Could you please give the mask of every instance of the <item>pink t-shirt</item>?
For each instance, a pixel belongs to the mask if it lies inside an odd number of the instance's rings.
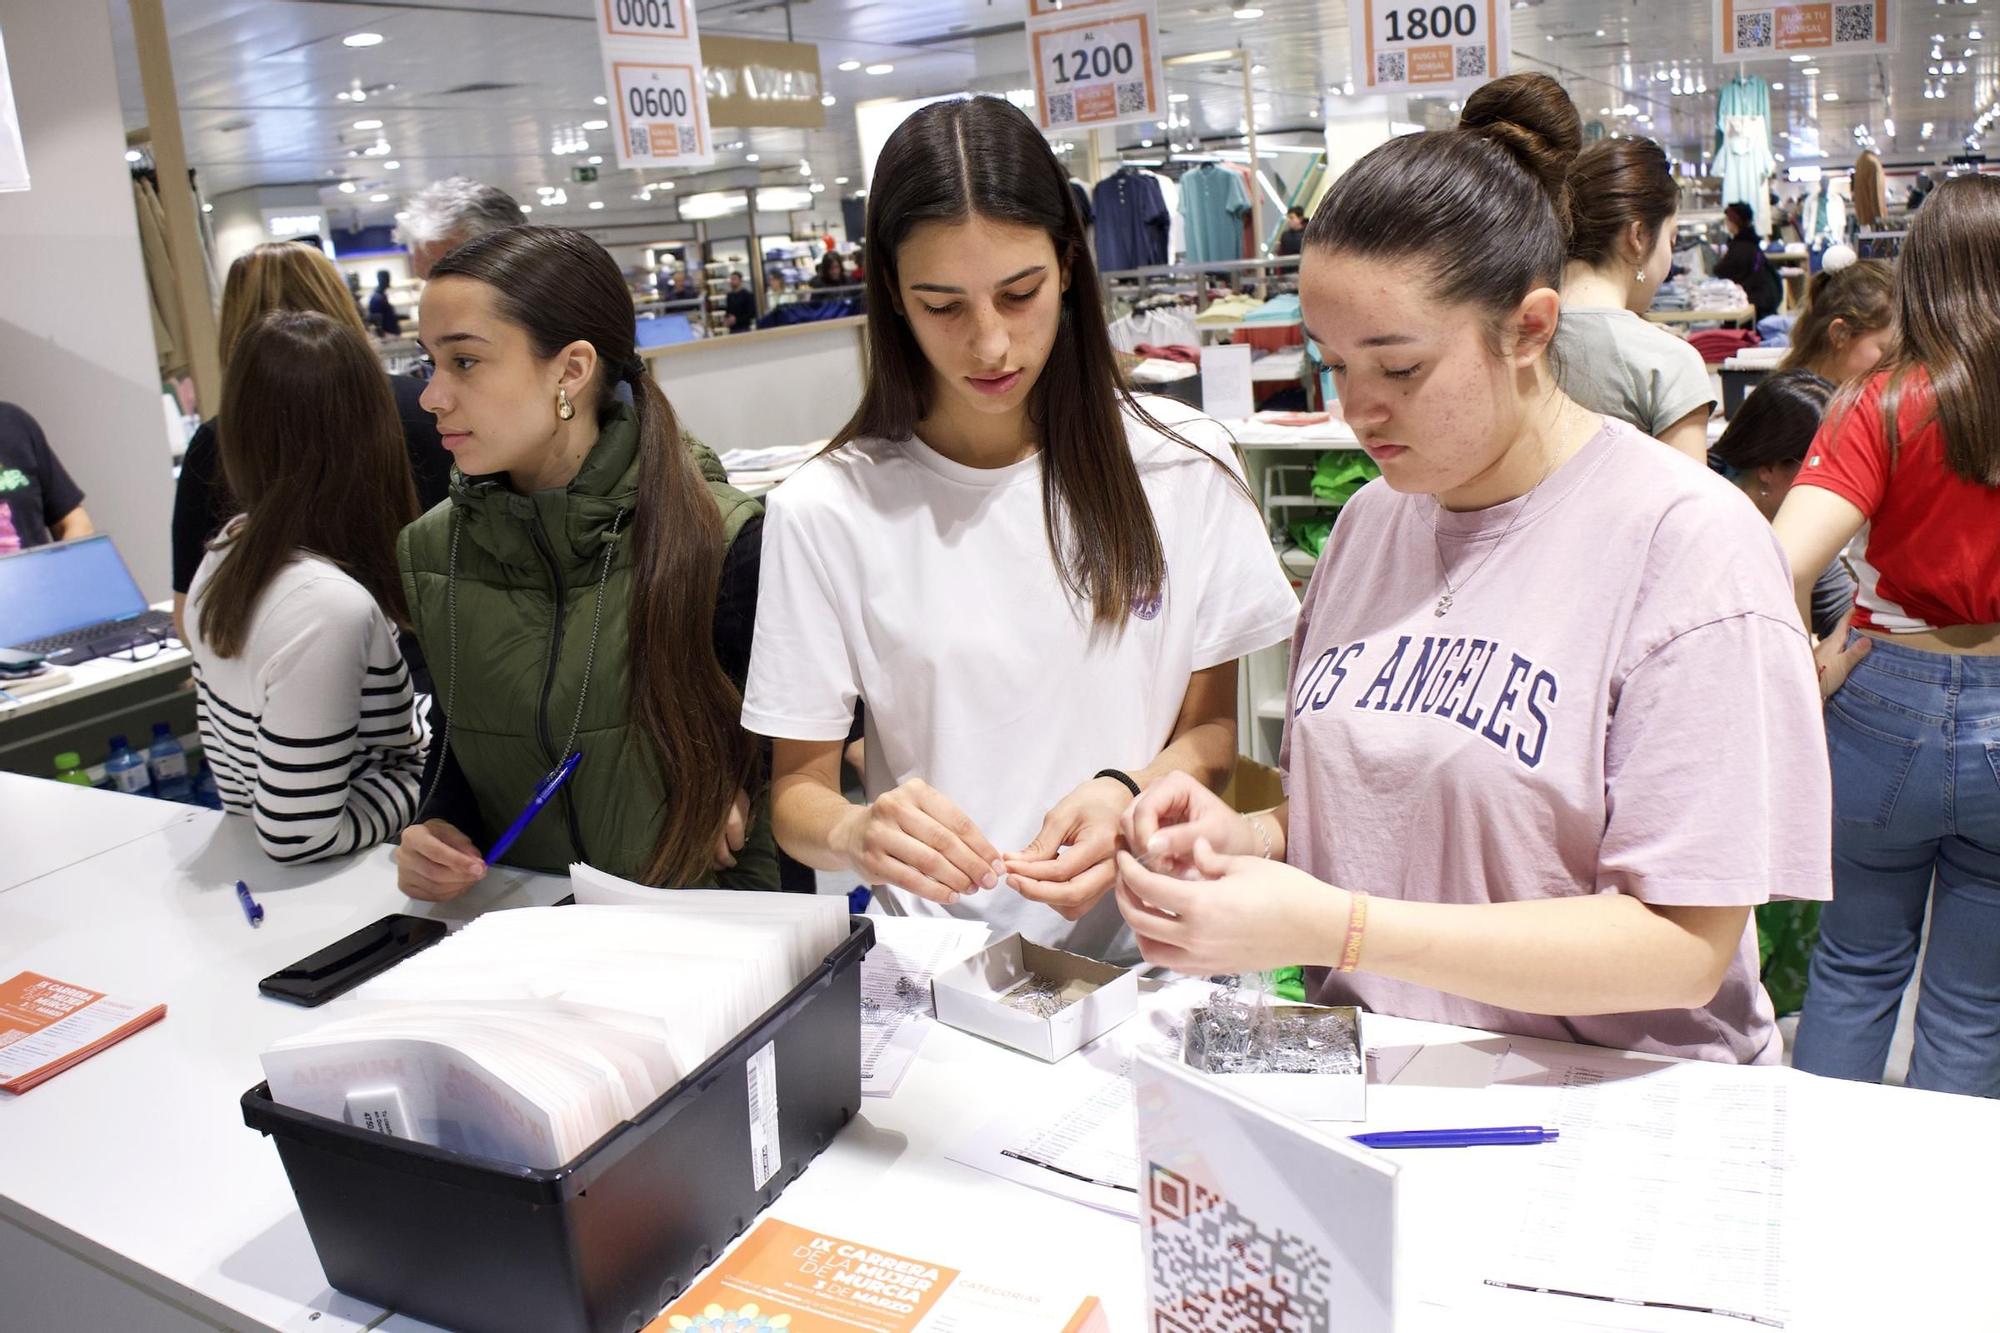
[[[1346,505],[1307,590],[1293,645],[1293,689],[1282,760],[1290,802],[1289,861],[1324,881],[1382,897],[1474,904],[1620,891],[1658,905],[1731,905],[1830,897],[1830,786],[1820,700],[1783,555],[1765,521],[1728,483],[1612,419],[1528,499],[1463,514],[1373,481]],[[1567,1018],[1515,1012],[1369,973],[1310,972],[1319,1000],[1477,1028],[1685,1057],[1770,1064],[1780,1057],[1772,1007],[1760,983],[1754,918],[1718,993],[1706,1008]],[[1457,592],[1447,616],[1435,616],[1447,558]]]

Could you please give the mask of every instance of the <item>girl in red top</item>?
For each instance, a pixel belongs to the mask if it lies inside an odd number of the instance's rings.
[[[1872,1081],[1881,1079],[1902,993],[1911,976],[1928,912],[1930,929],[1908,1085],[2000,1097],[2000,178],[1965,176],[1941,184],[1912,222],[1898,265],[1898,340],[1875,373],[1832,410],[1775,522],[1805,608],[1816,573],[1843,547],[1858,583],[1852,648],[1830,643],[1821,652],[1834,792],[1834,898],[1823,915],[1793,1063],[1809,1072]]]

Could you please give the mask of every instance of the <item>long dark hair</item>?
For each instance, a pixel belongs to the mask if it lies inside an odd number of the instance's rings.
[[[548,359],[576,340],[593,345],[599,365],[586,400],[601,421],[612,408],[618,383],[630,385],[639,431],[638,499],[632,521],[633,564],[627,669],[631,725],[641,734],[669,797],[644,878],[654,884],[689,883],[709,869],[715,838],[737,790],[750,787],[758,752],[739,724],[741,696],[714,654],[713,621],[724,554],[722,520],[662,391],[637,355],[631,298],[618,266],[598,243],[574,229],[528,226],[488,233],[454,250],[434,267],[431,277],[464,276],[492,287],[497,314],[526,332],[538,357]]]
[[[1327,194],[1305,234],[1304,247],[1389,259],[1418,259],[1430,268],[1432,293],[1448,303],[1472,303],[1496,318],[1512,312],[1537,287],[1559,288],[1567,253],[1568,174],[1582,141],[1577,110],[1559,84],[1544,74],[1519,74],[1493,80],[1468,97],[1458,128],[1397,137],[1369,152],[1344,173]]]
[[[345,322],[312,311],[278,311],[241,332],[228,362],[217,432],[218,452],[227,486],[246,514],[215,543],[224,558],[203,589],[197,615],[202,637],[222,658],[236,657],[244,646],[258,601],[280,569],[301,550],[327,559],[361,584],[392,621],[407,625],[408,613],[395,555],[396,534],[418,514],[417,499],[396,407],[386,378],[364,335]]]
[[[1925,371],[1933,401],[1931,412],[1943,431],[1947,464],[1958,477],[1980,486],[2000,486],[2000,178],[1967,174],[1940,183],[1913,218],[1899,255],[1896,276],[1898,314],[1896,343],[1880,366],[1889,375],[1880,406],[1892,456],[1900,436],[1899,401],[1911,370]]]
[[[1005,99],[974,97],[923,107],[902,123],[881,151],[868,202],[865,239],[870,373],[860,408],[834,439],[833,448],[859,438],[907,439],[933,407],[932,371],[898,305],[900,247],[915,227],[928,222],[959,222],[974,216],[1045,230],[1070,281],[1062,294],[1057,336],[1029,399],[1029,415],[1041,433],[1043,510],[1050,549],[1063,585],[1077,600],[1091,604],[1094,625],[1117,631],[1134,607],[1159,596],[1166,576],[1164,550],[1128,442],[1123,413],[1185,445],[1139,405],[1121,379],[1100,301],[1100,286],[1067,176],[1032,120]]]
[[[1710,453],[1711,460],[1720,464],[1731,477],[1750,473],[1763,466],[1802,463],[1836,386],[1810,369],[1788,369],[1772,373],[1747,397]]]

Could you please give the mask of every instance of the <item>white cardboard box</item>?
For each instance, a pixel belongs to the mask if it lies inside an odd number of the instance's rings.
[[[1357,1066],[1353,1073],[1216,1073],[1197,1071],[1239,1094],[1272,1109],[1309,1121],[1361,1121],[1366,1119],[1367,1081],[1365,1051],[1357,1051]],[[1321,1010],[1324,1006],[1281,1004],[1272,1006],[1275,1012]],[[1346,1008],[1354,1023],[1358,1043],[1360,1031],[1358,1010]],[[1183,1062],[1186,1057],[1184,1036]]]
[[[1017,933],[1009,935],[932,979],[934,1011],[939,1021],[1054,1063],[1133,1016],[1137,1007],[1137,971],[1032,943]],[[1094,989],[1047,1018],[1005,1005],[1001,998],[1024,980],[1037,975],[1054,980],[1094,984]]]

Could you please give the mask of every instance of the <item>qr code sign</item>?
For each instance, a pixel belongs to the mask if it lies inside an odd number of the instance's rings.
[[[1769,12],[1737,15],[1735,19],[1735,45],[1737,49],[1769,49],[1773,43],[1773,15]]]
[[[1234,1203],[1164,1167],[1148,1163],[1148,1203],[1151,1225],[1150,1276],[1154,1333],[1324,1333],[1331,1328],[1330,1261],[1310,1242],[1279,1229],[1269,1233],[1240,1213]]]
[[[1834,5],[1834,32],[1833,39],[1836,44],[1856,42],[1872,42],[1876,40],[1875,21],[1875,6],[1871,3],[1851,3]]]
[[[1120,116],[1136,113],[1144,113],[1147,108],[1146,86],[1143,81],[1121,82],[1116,85],[1116,99],[1117,111]]]
[[[1076,118],[1074,93],[1052,93],[1047,96],[1048,122],[1051,126],[1070,124],[1074,123]]]
[[[680,156],[693,156],[699,152],[699,136],[693,127],[683,125],[678,127],[678,143]]]
[[[1479,78],[1484,79],[1488,76],[1487,53],[1485,45],[1456,46],[1454,53],[1454,78],[1459,79]]]
[[[1406,52],[1381,52],[1376,54],[1376,64],[1375,77],[1378,84],[1400,84],[1407,81],[1407,67]]]
[[[630,155],[634,157],[650,157],[650,140],[647,128],[642,125],[635,125],[628,128],[628,144]]]

